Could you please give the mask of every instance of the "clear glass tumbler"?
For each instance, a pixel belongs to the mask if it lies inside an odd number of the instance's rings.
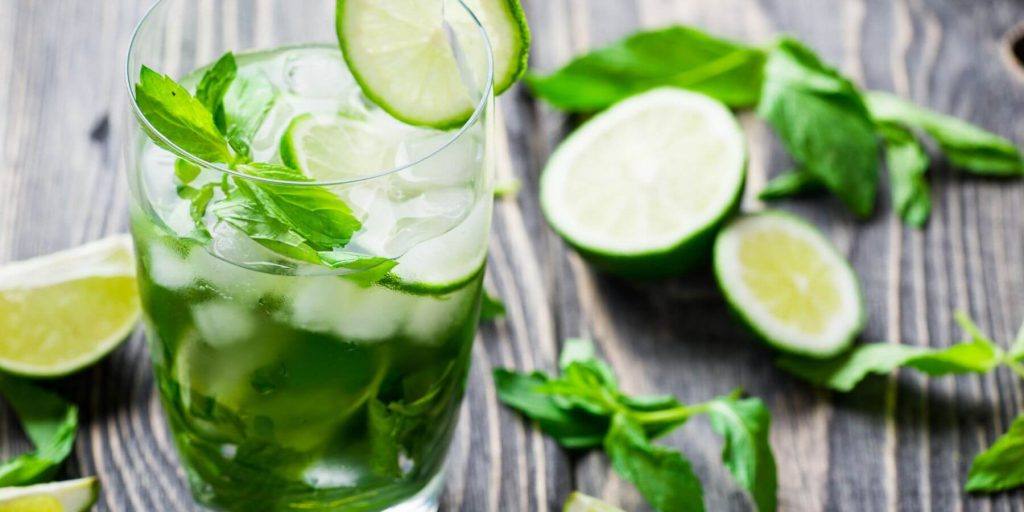
[[[480,61],[459,69],[477,107],[467,122],[451,131],[410,126],[392,118],[366,97],[346,67],[335,36],[334,2],[323,0],[257,0],[241,2],[159,0],[138,26],[126,61],[130,97],[126,146],[131,218],[148,339],[162,402],[195,498],[208,507],[227,510],[436,510],[446,456],[465,385],[478,317],[492,206],[491,61],[484,29],[458,42]],[[251,173],[243,167],[208,161],[186,150],[143,114],[136,88],[145,66],[172,78],[193,94],[202,75],[224,52],[234,52],[238,70],[217,119],[234,116],[249,128],[246,146],[253,160],[300,170],[301,180]],[[342,201],[357,221],[354,232],[326,242],[335,258],[393,262],[387,267],[332,266],[310,261],[281,246],[281,217],[250,203],[243,223],[232,200],[241,190],[289,199],[292,217],[315,223],[320,210],[306,198]],[[245,109],[260,100],[266,108]]]

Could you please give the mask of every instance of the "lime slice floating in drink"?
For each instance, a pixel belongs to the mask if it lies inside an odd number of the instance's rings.
[[[477,26],[458,0],[434,0],[411,2],[404,0],[338,0],[336,26],[342,51],[351,71],[367,96],[396,118],[409,124],[446,128],[459,126],[471,116],[476,102],[467,87],[466,79],[471,78],[479,84],[484,83],[486,58],[481,54],[486,45],[469,43],[479,39]],[[487,32],[492,48],[495,93],[499,94],[512,85],[525,71],[530,37],[524,14],[518,0],[464,0]],[[465,51],[471,77],[466,77],[456,57],[461,49]],[[449,38],[445,23],[451,28],[455,38]],[[453,48],[452,39],[463,43]]]
[[[84,512],[90,509],[98,499],[100,487],[98,480],[92,477],[23,487],[11,487],[0,489],[0,510],[7,512]]]
[[[364,121],[338,116],[303,114],[293,119],[282,138],[280,150],[282,162],[291,167],[298,169],[311,178],[321,181],[337,181],[367,176],[390,168],[394,160],[395,143],[387,139],[384,133]]]
[[[622,509],[609,504],[598,499],[579,492],[572,492],[566,502],[562,512],[623,512]]]
[[[541,205],[550,224],[565,240],[598,267],[626,277],[652,278],[678,274],[707,259],[716,229],[736,207],[741,195],[746,163],[744,137],[733,115],[724,105],[706,96],[677,89],[661,88],[624,100],[580,127],[552,155],[540,181]]]
[[[776,348],[813,357],[829,357],[844,351],[863,328],[865,313],[856,275],[845,260],[825,237],[813,226],[791,215],[780,212],[767,212],[739,218],[722,231],[715,244],[714,267],[718,281],[729,303],[755,332]]]
[[[11,373],[34,377],[49,377],[65,375],[92,364],[115,348],[134,329],[140,310],[130,238],[123,234],[77,248],[0,267],[0,369]]]

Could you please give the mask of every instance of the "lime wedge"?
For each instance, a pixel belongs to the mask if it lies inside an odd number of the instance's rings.
[[[856,275],[845,260],[824,236],[813,226],[791,215],[780,212],[767,212],[739,218],[722,231],[714,246],[714,267],[718,281],[729,303],[755,332],[776,348],[813,357],[830,357],[846,349],[863,328],[865,313]]]
[[[337,0],[336,26],[341,48],[349,68],[367,96],[397,119],[410,124],[446,128],[457,127],[472,115],[478,95],[471,94],[466,83],[469,78],[481,89],[486,79],[486,48],[478,34],[478,28],[459,0]],[[483,26],[492,46],[495,95],[509,88],[525,71],[530,37],[525,17],[518,0],[464,0]],[[465,55],[470,77],[466,77],[456,57],[457,52],[445,27],[445,21],[451,28],[457,45]]]
[[[115,348],[134,328],[140,312],[130,238],[124,234],[65,251],[0,267],[0,355],[0,369],[11,373],[34,377],[49,377],[65,375],[92,364]]]
[[[598,499],[579,492],[572,492],[566,502],[562,512],[623,512],[622,509],[609,504]]]
[[[626,277],[651,278],[678,274],[709,258],[714,232],[739,203],[745,170],[745,147],[743,135],[733,115],[724,105],[706,96],[677,89],[660,88],[624,100],[580,127],[551,156],[540,181],[541,205],[550,224],[565,240],[599,268]]]
[[[84,512],[90,509],[98,499],[100,487],[99,481],[94,477],[22,487],[12,487],[0,489],[0,510],[7,512]]]
[[[293,119],[282,138],[280,151],[283,164],[302,171],[308,176],[319,181],[329,181],[351,179],[372,174],[390,168],[393,163],[396,145],[387,136],[364,121],[338,116],[303,114]]]

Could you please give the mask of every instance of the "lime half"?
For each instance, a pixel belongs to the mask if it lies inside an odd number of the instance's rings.
[[[62,252],[0,267],[0,369],[11,373],[34,377],[49,377],[69,374],[93,363],[114,349],[134,329],[140,310],[130,238],[124,234]]]
[[[709,257],[713,235],[719,225],[736,207],[741,195],[746,163],[744,137],[732,113],[724,105],[704,95],[663,87],[624,100],[580,127],[554,152],[541,177],[540,190],[542,208],[553,229],[590,261],[610,272],[628,277],[661,277],[680,273]]]
[[[721,232],[714,246],[714,266],[718,281],[729,303],[756,333],[772,345],[782,350],[814,357],[830,357],[846,349],[863,328],[865,313],[856,275],[845,260],[826,238],[813,226],[791,215],[780,212],[768,212],[740,217]]]
[[[409,124],[448,128],[460,125],[470,117],[479,94],[471,94],[470,87],[483,90],[486,80],[486,48],[479,36],[477,25],[459,0],[337,0],[336,25],[340,45],[349,68],[367,96],[396,118]],[[499,94],[509,87],[525,72],[529,47],[529,31],[519,0],[464,0],[485,29],[492,47],[495,93]],[[461,64],[455,55],[466,55]]]
[[[284,164],[301,171],[311,178],[321,181],[337,181],[367,176],[390,167],[394,160],[396,144],[383,133],[365,121],[340,116],[304,114],[293,119],[281,140],[280,154]]]
[[[566,502],[562,512],[624,512],[619,508],[598,499],[579,492],[572,492]]]
[[[94,476],[75,480],[42,484],[23,487],[12,487],[0,489],[0,510],[7,512],[84,512],[90,509],[97,501],[100,488],[99,482]]]

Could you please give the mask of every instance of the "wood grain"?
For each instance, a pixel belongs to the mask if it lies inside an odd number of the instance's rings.
[[[1024,511],[1024,493],[1012,492],[989,497],[964,495],[961,487],[972,457],[1002,433],[1024,405],[1023,383],[1006,371],[983,377],[928,379],[905,371],[842,396],[814,390],[773,368],[772,354],[735,325],[707,275],[653,284],[627,283],[595,273],[546,228],[537,204],[537,179],[550,152],[575,123],[516,87],[500,100],[499,173],[523,179],[523,192],[497,205],[487,285],[507,302],[508,318],[481,327],[442,509],[473,511],[557,511],[568,492],[578,488],[633,510],[647,510],[639,495],[614,475],[601,455],[566,453],[497,401],[489,375],[494,367],[553,369],[561,339],[573,336],[593,337],[631,392],[673,392],[686,401],[697,401],[741,387],[765,400],[774,414],[772,440],[780,468],[780,508],[793,511],[873,510]],[[534,36],[531,65],[540,70],[554,69],[575,54],[645,27],[685,22],[750,43],[766,43],[778,31],[795,34],[866,87],[889,90],[940,111],[963,117],[1019,141],[1024,140],[1024,81],[1004,57],[1003,36],[1024,18],[1024,4],[1011,0],[524,0]],[[149,2],[145,0],[4,0],[0,10],[0,195],[0,261],[18,260],[125,230],[126,191],[120,169],[125,93],[121,71],[130,32]],[[835,240],[861,276],[870,315],[865,339],[942,347],[960,338],[951,312],[964,309],[998,340],[1009,340],[1024,317],[1024,183],[967,178],[939,159],[930,174],[936,213],[924,231],[908,230],[895,220],[886,201],[872,220],[858,224],[828,199],[787,203],[783,206],[810,218]],[[81,406],[83,423],[75,453],[63,475],[99,474],[105,486],[99,511],[193,511],[152,383],[144,339],[137,335],[96,368],[52,384]],[[273,0],[202,0],[212,15],[196,23],[197,42],[213,54],[219,46],[265,46],[285,24],[299,23]],[[707,425],[698,421],[664,441],[685,451],[704,482],[709,510],[747,510],[750,505],[718,461],[720,444]],[[769,177],[789,167],[789,159],[765,126],[746,112],[740,118],[750,140],[750,177],[745,209],[763,207],[752,195]],[[0,425],[0,457],[26,450],[26,441],[5,407]]]

